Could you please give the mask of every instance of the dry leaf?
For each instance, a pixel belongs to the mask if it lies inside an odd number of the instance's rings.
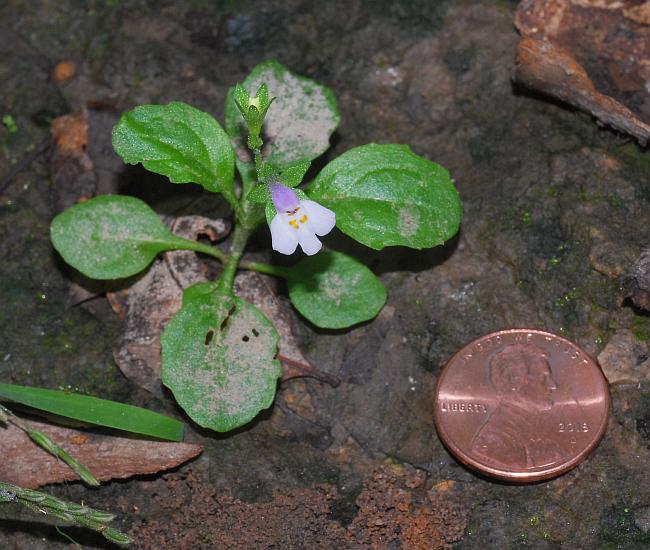
[[[164,328],[181,306],[182,302],[183,288],[207,280],[205,276],[205,266],[198,259],[195,253],[187,251],[175,251],[166,253],[156,259],[146,272],[131,286],[116,292],[107,292],[107,298],[112,307],[124,320],[123,331],[114,345],[113,352],[116,363],[125,376],[140,386],[157,395],[162,396],[161,373],[160,336]],[[214,221],[198,216],[180,217],[168,224],[173,232],[184,237],[195,239],[201,234],[205,234],[212,240],[223,238],[228,232],[228,225],[221,220]]]
[[[34,421],[29,422],[35,429],[43,432],[72,456],[89,469],[98,480],[103,481],[126,478],[134,475],[155,473],[173,468],[199,455],[203,450],[200,445],[184,443],[164,442],[96,434]],[[6,482],[33,489],[47,484],[78,480],[77,476],[67,465],[36,445],[23,431],[9,423],[6,428],[0,427],[0,449],[3,459],[0,463],[0,479]]]
[[[625,0],[528,0],[520,3],[516,14],[515,23],[522,36],[517,49],[515,79],[524,85],[555,97],[592,114],[602,123],[634,136],[644,146],[650,139],[650,97],[647,86],[650,79],[650,3],[639,5],[639,1]]]
[[[56,118],[52,122],[51,129],[54,145],[50,158],[50,170],[53,183],[51,193],[53,203],[56,212],[62,211],[84,198],[88,199],[96,195],[97,185],[93,162],[86,151],[88,143],[88,112],[84,110]]]

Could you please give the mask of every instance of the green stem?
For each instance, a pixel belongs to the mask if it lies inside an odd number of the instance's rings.
[[[192,244],[188,245],[188,249],[208,255],[213,257],[221,261],[222,263],[226,263],[228,260],[228,255],[218,248],[210,246],[208,246],[198,242],[192,242]]]
[[[225,265],[223,274],[227,281],[234,280],[234,274],[238,268],[244,269],[282,278],[288,278],[290,269],[285,267],[278,266],[259,262],[240,261],[246,243],[252,231],[241,227],[238,224],[233,232],[232,244],[229,255],[218,248],[209,246],[196,242],[188,241],[185,248],[211,256],[219,260]],[[238,252],[238,257],[233,260],[232,255]]]
[[[245,228],[241,225],[237,224],[233,232],[229,254],[219,283],[222,289],[229,292],[233,289],[235,275],[238,267],[247,241],[252,231]]]
[[[283,267],[264,263],[256,262],[241,262],[239,265],[240,268],[265,274],[286,279],[289,277],[290,268]]]
[[[261,151],[261,148],[257,148],[253,150],[256,172],[258,181],[260,180],[262,168],[263,168],[263,163]]]

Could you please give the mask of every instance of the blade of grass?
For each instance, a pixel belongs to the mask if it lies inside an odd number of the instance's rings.
[[[172,441],[181,441],[183,436],[183,424],[175,419],[142,408],[84,395],[63,391],[7,384],[0,384],[0,399],[8,400],[55,414],[93,424]]]

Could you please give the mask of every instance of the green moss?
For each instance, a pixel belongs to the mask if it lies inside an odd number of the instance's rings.
[[[604,544],[602,548],[615,550],[634,550],[650,547],[650,534],[643,533],[634,523],[633,507],[629,504],[619,503],[605,510],[601,518],[601,526],[600,535]]]
[[[650,340],[650,318],[641,316],[636,316],[633,321],[631,329],[636,339],[643,342]]]
[[[616,157],[623,163],[623,177],[634,185],[635,189],[635,194],[637,198],[650,202],[650,181],[647,176],[650,172],[650,155],[647,150],[642,149],[637,145],[633,143],[628,143],[618,148],[615,152]]]

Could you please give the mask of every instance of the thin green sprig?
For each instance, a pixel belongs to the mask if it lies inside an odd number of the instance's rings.
[[[0,503],[16,502],[41,515],[51,516],[67,523],[92,529],[99,533],[108,540],[119,545],[126,545],[132,543],[133,539],[126,534],[108,525],[115,518],[114,514],[94,509],[84,505],[63,500],[43,492],[27,489],[8,483],[0,482]]]
[[[88,469],[71,456],[42,432],[33,428],[29,423],[19,418],[10,410],[2,405],[0,405],[0,421],[4,423],[10,423],[26,433],[32,441],[55,457],[61,460],[66,464],[87,484],[91,486],[98,486],[101,484]]]

